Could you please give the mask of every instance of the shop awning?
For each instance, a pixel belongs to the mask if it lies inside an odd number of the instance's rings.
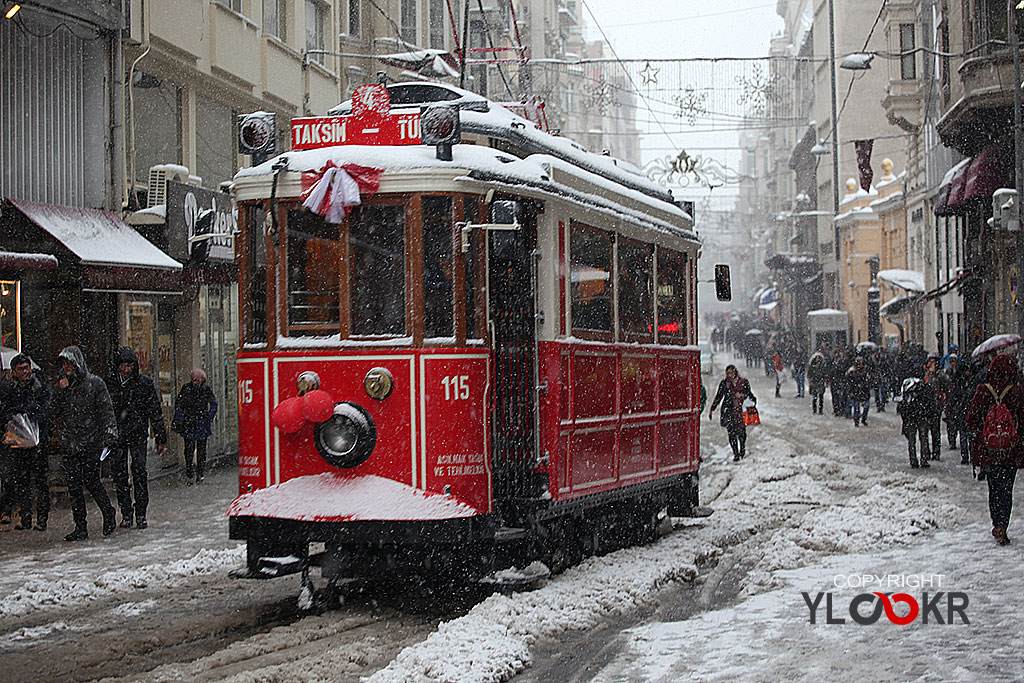
[[[898,316],[907,312],[912,306],[914,302],[914,298],[909,297],[904,294],[899,294],[881,305],[879,309],[879,313],[884,316]]]
[[[887,269],[879,271],[877,275],[878,280],[913,293],[921,293],[925,292],[925,280],[923,272],[900,269]]]
[[[73,253],[86,266],[181,271],[182,265],[152,244],[112,212],[98,210],[61,206],[12,199],[8,200],[31,221]]]
[[[58,268],[58,259],[54,256],[49,254],[0,251],[0,270],[19,271],[29,271],[52,272]]]
[[[962,212],[949,203],[954,182],[958,178],[962,179],[970,163],[970,159],[965,159],[960,162],[948,170],[940,182],[938,191],[935,202],[934,213],[938,216],[952,216]]]
[[[965,175],[963,199],[965,202],[974,199],[986,199],[992,196],[996,189],[1003,187],[1012,187],[1014,183],[1012,172],[1008,172],[999,149],[994,145],[989,145],[973,158]]]

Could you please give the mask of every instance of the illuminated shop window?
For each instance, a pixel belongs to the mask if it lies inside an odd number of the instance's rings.
[[[0,345],[10,348],[21,350],[20,291],[20,281],[1,280],[0,285]]]

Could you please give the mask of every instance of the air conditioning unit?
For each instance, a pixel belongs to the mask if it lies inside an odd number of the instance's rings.
[[[190,173],[188,168],[180,165],[172,164],[159,164],[151,167],[149,171],[147,201],[147,208],[166,204],[167,192],[167,181],[172,180],[183,183],[189,183]]]

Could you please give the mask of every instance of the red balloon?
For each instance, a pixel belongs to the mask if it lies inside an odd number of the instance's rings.
[[[329,393],[323,390],[318,389],[306,393],[302,398],[302,415],[308,420],[315,423],[322,422],[328,419],[334,412],[335,401]]]
[[[288,433],[292,433],[297,431],[302,428],[305,423],[302,409],[303,403],[302,398],[298,397],[294,397],[285,400],[280,403],[273,409],[271,417],[274,425],[283,432]]]

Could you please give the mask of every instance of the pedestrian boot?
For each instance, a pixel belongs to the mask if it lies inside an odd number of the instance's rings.
[[[19,524],[15,525],[14,530],[26,530],[31,529],[32,525],[31,516],[22,516]]]
[[[992,529],[992,534],[999,545],[1009,545],[1010,541],[1007,536],[1006,527],[996,527]]]
[[[108,514],[104,514],[103,525],[102,530],[103,536],[108,536],[112,534],[116,528],[117,525],[116,520],[116,515],[112,512]]]
[[[36,522],[35,529],[38,531],[46,531],[47,526],[47,522],[44,520],[40,520]]]
[[[72,542],[86,540],[88,537],[87,529],[84,527],[76,527],[73,531],[65,536],[65,541]]]
[[[917,459],[912,457],[911,459],[910,457],[910,467],[916,469],[920,467],[919,463]]]
[[[145,517],[138,517],[136,523],[136,528],[141,529],[145,529],[149,526]]]
[[[126,517],[123,517],[119,527],[126,529],[130,529],[132,526],[132,522],[130,516]]]
[[[969,458],[966,456],[962,456],[961,463],[963,465],[969,464]]]
[[[930,468],[930,463],[929,465],[928,459],[924,458],[923,457],[920,464],[921,468]]]

